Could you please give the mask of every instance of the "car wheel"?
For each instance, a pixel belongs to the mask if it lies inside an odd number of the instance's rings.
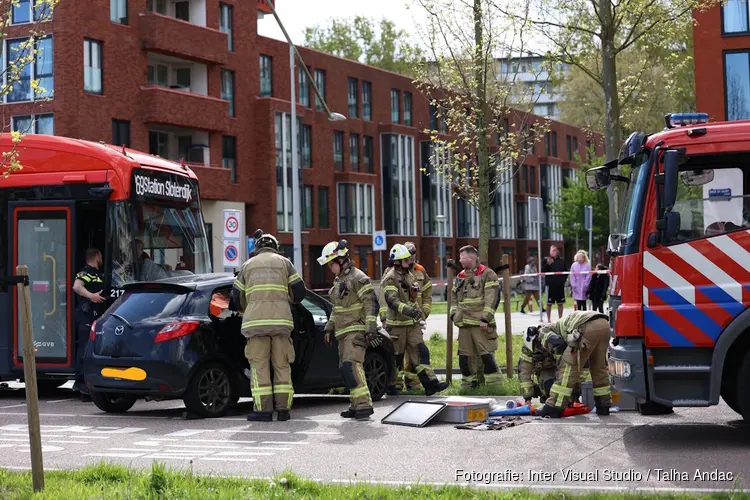
[[[363,366],[372,401],[377,401],[381,399],[386,392],[388,384],[388,378],[389,370],[384,357],[380,353],[367,351]]]
[[[219,363],[211,363],[199,368],[192,379],[183,400],[187,409],[191,412],[207,418],[212,418],[224,416],[231,405],[234,398],[234,390],[231,376],[227,367]]]
[[[97,407],[101,410],[108,413],[125,413],[134,405],[137,399],[135,396],[123,394],[108,393],[95,391],[91,391],[90,394],[92,400]]]

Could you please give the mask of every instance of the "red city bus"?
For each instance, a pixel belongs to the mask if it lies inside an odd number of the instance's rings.
[[[209,245],[200,206],[197,178],[188,167],[154,156],[121,147],[55,136],[26,135],[18,145],[19,157],[23,169],[0,181],[0,224],[7,228],[7,237],[0,245],[0,276],[14,276],[16,265],[28,265],[31,290],[32,317],[38,374],[43,386],[60,385],[73,377],[76,357],[74,314],[77,296],[72,290],[75,275],[85,264],[84,253],[89,246],[100,249],[103,255],[105,280],[104,291],[110,304],[123,293],[124,284],[136,281],[147,281],[184,274],[199,274],[211,272]],[[0,290],[0,380],[14,380],[23,378],[22,344],[15,287]],[[0,152],[10,151],[13,145],[10,134],[0,134]]]

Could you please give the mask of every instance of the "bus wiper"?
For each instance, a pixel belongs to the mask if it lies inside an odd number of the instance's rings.
[[[121,316],[115,313],[110,313],[110,315],[114,317],[124,323],[130,328],[132,329],[133,327],[133,325],[124,318]]]

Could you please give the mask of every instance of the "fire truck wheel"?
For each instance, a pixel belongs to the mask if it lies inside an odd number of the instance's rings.
[[[728,377],[727,376],[728,380],[722,382],[721,393],[721,397],[731,409],[740,414],[742,413],[739,406],[738,401],[736,373],[735,372],[734,377]]]
[[[674,412],[672,407],[667,406],[654,402],[650,401],[645,403],[638,403],[637,407],[639,414],[648,416],[661,415],[671,414]]]
[[[745,421],[750,422],[750,396],[747,395],[747,391],[750,386],[750,352],[747,352],[737,374],[736,383],[736,397],[737,405],[739,409],[738,413],[740,413]]]

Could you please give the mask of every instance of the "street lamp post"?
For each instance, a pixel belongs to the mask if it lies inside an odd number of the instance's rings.
[[[318,99],[323,105],[330,121],[339,121],[346,120],[345,116],[339,113],[332,113],[326,103],[310,73],[282,23],[271,0],[267,1],[272,13],[289,44],[290,51],[289,55],[291,98],[291,116],[290,127],[292,158],[292,201],[293,223],[293,245],[294,249],[293,262],[296,269],[304,274],[304,262],[302,257],[301,222],[302,213],[300,203],[299,166],[297,145],[296,122],[296,86],[295,55],[300,61],[300,65],[305,71]]]
[[[444,249],[443,242],[444,223],[447,218],[444,214],[435,215],[438,222],[439,240],[439,247],[438,251],[440,259],[440,276],[441,282],[444,278],[445,266],[445,257],[446,257]]]

